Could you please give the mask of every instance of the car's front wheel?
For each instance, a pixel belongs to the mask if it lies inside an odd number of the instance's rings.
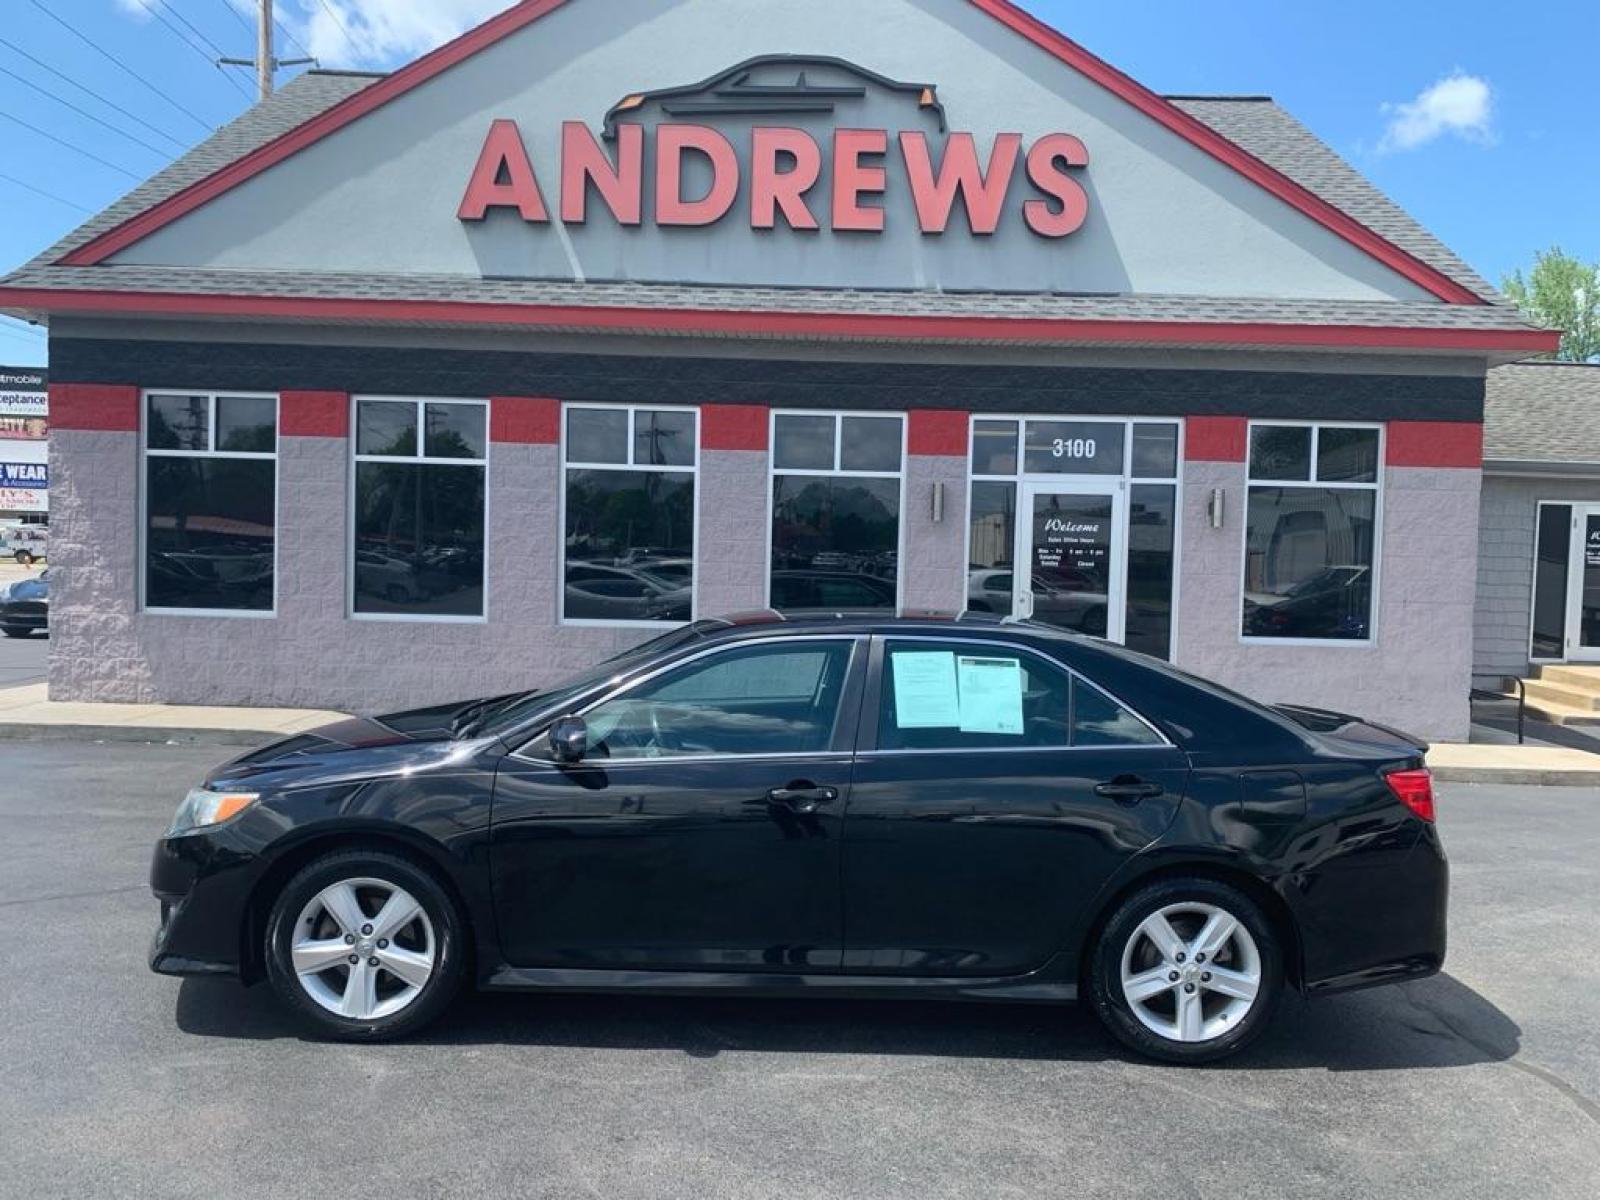
[[[1098,1017],[1118,1040],[1139,1053],[1172,1062],[1197,1063],[1213,1061],[1239,1051],[1262,1032],[1275,1009],[1283,978],[1283,951],[1272,924],[1259,905],[1242,891],[1218,880],[1197,877],[1161,880],[1138,891],[1118,906],[1104,926],[1090,965],[1090,1000]]]
[[[280,998],[319,1034],[344,1040],[371,1041],[399,1038],[415,1032],[442,1013],[460,985],[466,956],[465,923],[453,898],[430,873],[405,857],[377,850],[335,852],[312,862],[291,878],[274,903],[267,926],[266,963],[268,977]]]

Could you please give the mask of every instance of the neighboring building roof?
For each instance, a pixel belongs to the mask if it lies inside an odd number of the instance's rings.
[[[57,265],[62,258],[373,85],[385,76],[311,70],[248,111],[1,282],[7,309],[35,316],[52,311],[112,312],[132,310],[154,296],[146,311],[221,316],[227,311],[179,302],[182,296],[303,298],[311,302],[302,313],[278,312],[280,318],[426,321],[425,305],[481,305],[593,310],[618,307],[669,310],[925,318],[953,321],[1002,317],[1054,322],[1140,322],[1239,327],[1195,337],[1195,344],[1320,345],[1322,341],[1252,334],[1253,327],[1285,325],[1357,329],[1444,330],[1440,348],[1524,355],[1544,348],[1528,322],[1469,267],[1268,97],[1173,97],[1170,104],[1486,303],[1482,305],[1137,295],[1111,296],[751,288],[641,284],[604,284],[400,275],[218,271],[128,266],[92,268]],[[366,311],[335,311],[321,300],[367,304]],[[559,328],[558,313],[545,320],[535,314],[520,323]],[[1325,344],[1392,344],[1340,335]],[[1058,341],[1069,333],[1039,329],[1039,342]],[[1181,330],[1151,340],[1165,345],[1186,340]],[[1111,332],[1108,343],[1128,344],[1139,339]],[[448,323],[476,323],[472,313],[462,313]],[[757,329],[754,335],[783,336],[777,329]],[[1006,342],[1032,341],[1020,330]],[[594,321],[579,320],[573,328],[594,328]],[[91,302],[89,292],[114,301]]]
[[[1600,364],[1545,361],[1511,364],[1488,371],[1485,410],[1484,457],[1487,468],[1520,464],[1548,467],[1558,465],[1600,467]]]

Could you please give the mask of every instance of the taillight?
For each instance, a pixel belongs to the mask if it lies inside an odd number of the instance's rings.
[[[1435,808],[1431,772],[1425,768],[1390,771],[1384,775],[1385,782],[1398,799],[1419,818],[1429,822],[1435,822]]]

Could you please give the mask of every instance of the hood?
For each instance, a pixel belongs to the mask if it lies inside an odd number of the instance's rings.
[[[450,737],[450,713],[462,707],[457,705],[370,718],[353,717],[309,730],[255,749],[213,770],[206,779],[208,786],[239,786],[294,788],[353,782],[378,776],[438,769],[472,760],[482,740],[458,741]]]

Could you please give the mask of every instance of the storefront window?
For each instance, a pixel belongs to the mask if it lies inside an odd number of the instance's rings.
[[[1118,531],[1126,521],[1126,566],[1112,561],[1097,577],[1034,573],[1026,582],[1034,591],[1033,619],[1104,634],[1111,630],[1109,602],[1120,604],[1123,615],[1122,641],[1131,648],[1164,658],[1171,653],[1172,597],[1180,425],[1175,421],[1136,421],[1039,417],[984,418],[973,420],[966,606],[972,611],[1013,613],[1016,593],[1015,560],[1018,533],[1017,516],[1025,492],[1045,507],[1070,500],[1075,476],[1121,476],[1128,503],[1111,500],[1111,521]],[[1094,482],[1087,490],[1103,492],[1112,485]],[[1105,528],[1106,544],[1123,539]]]
[[[901,416],[779,412],[773,416],[772,549],[768,602],[776,609],[894,610],[897,605],[901,481],[905,419]]]
[[[145,396],[144,429],[145,450],[143,588],[146,609],[270,613],[274,607],[276,497],[277,398],[272,396],[154,393]]]
[[[1372,637],[1373,587],[1378,501],[1379,430],[1375,427],[1260,424],[1251,427],[1242,630],[1245,637],[1361,641]]]
[[[398,399],[364,399],[356,401],[354,547],[352,609],[358,615],[376,617],[461,619],[484,616],[487,407],[483,402]]]
[[[693,617],[697,416],[693,410],[586,406],[568,406],[565,415],[565,526],[562,619],[571,622],[685,622]]]

